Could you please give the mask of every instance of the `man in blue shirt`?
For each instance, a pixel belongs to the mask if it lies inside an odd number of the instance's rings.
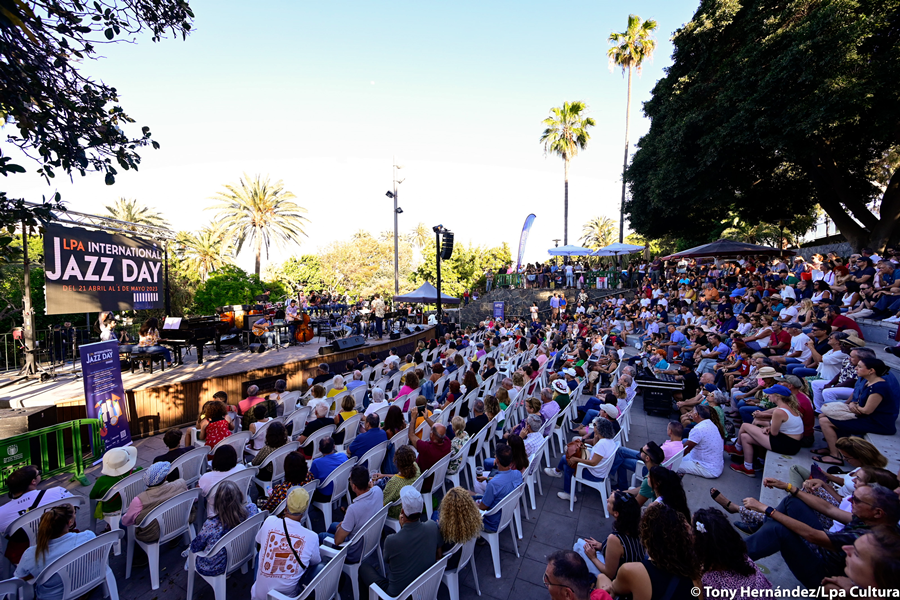
[[[489,510],[495,506],[520,485],[523,481],[521,472],[515,469],[511,469],[512,461],[512,452],[511,447],[505,444],[499,444],[495,453],[495,466],[500,472],[488,481],[484,495],[477,501],[478,509],[485,511]],[[500,524],[500,512],[493,515],[484,517],[483,524],[486,531],[496,531]]]
[[[669,335],[668,341],[659,343],[661,347],[666,347],[667,353],[667,358],[671,360],[673,356],[674,350],[683,348],[686,344],[687,340],[683,333],[677,330],[675,324],[669,322],[667,328]]]
[[[335,469],[348,460],[347,454],[336,452],[334,440],[330,437],[326,436],[319,441],[319,449],[324,455],[312,461],[309,471],[317,479],[324,481]],[[317,502],[325,502],[330,501],[333,490],[333,483],[327,486],[316,490],[314,495],[313,500]]]
[[[716,363],[725,359],[729,352],[728,346],[723,343],[720,335],[713,333],[709,333],[707,337],[711,346],[709,351],[701,353],[702,359],[698,365],[697,374],[701,375],[705,373],[714,373],[714,368]]]
[[[351,457],[356,456],[360,457],[379,444],[387,440],[387,435],[385,431],[380,428],[380,420],[377,414],[373,412],[365,418],[364,432],[356,437],[350,444],[347,450],[347,454]]]

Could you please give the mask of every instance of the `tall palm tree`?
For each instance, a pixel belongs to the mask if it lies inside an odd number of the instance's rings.
[[[570,160],[576,156],[580,150],[585,148],[590,138],[588,128],[596,124],[593,118],[581,115],[586,111],[587,107],[585,103],[581,101],[564,102],[562,107],[555,107],[550,109],[551,116],[542,121],[546,127],[539,141],[544,144],[545,155],[551,153],[561,157],[564,162],[565,183],[564,204],[564,246],[568,243],[567,239],[568,229],[568,176]]]
[[[212,199],[220,202],[206,209],[219,211],[218,217],[224,229],[236,242],[236,252],[240,252],[245,241],[251,241],[255,247],[255,274],[260,276],[262,251],[264,247],[267,259],[271,245],[282,246],[299,242],[296,238],[306,235],[303,227],[309,220],[303,215],[308,211],[291,200],[296,197],[292,192],[285,190],[282,180],[272,183],[267,175],[264,179],[259,174],[251,179],[245,173],[237,185],[224,185],[225,190],[216,194]]]
[[[602,248],[615,242],[616,234],[616,222],[609,218],[610,217],[594,217],[584,224],[580,240],[583,246],[589,248]]]
[[[623,168],[619,231],[619,242],[623,242],[624,230],[624,206],[626,191],[625,172],[628,164],[629,146],[630,102],[632,82],[632,72],[636,69],[640,73],[643,62],[651,57],[656,47],[656,42],[652,37],[652,33],[658,26],[657,21],[650,19],[642,22],[639,16],[633,14],[628,17],[627,31],[611,33],[608,40],[613,46],[608,51],[610,68],[621,67],[623,74],[627,71],[628,79],[624,159]]]
[[[210,273],[228,264],[234,264],[234,246],[231,238],[219,222],[214,222],[196,232],[179,232],[176,241],[177,254],[186,262],[188,267],[198,273],[202,280],[206,280]]]
[[[162,215],[146,206],[142,205],[139,201],[131,199],[119,198],[114,205],[104,207],[111,218],[141,225],[148,225],[168,229],[169,225]],[[134,230],[134,227],[125,227],[130,230]]]
[[[427,244],[433,232],[422,223],[421,221],[417,226],[410,231],[407,239],[412,246],[420,250]]]

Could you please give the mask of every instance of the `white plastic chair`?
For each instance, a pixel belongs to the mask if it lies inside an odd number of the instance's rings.
[[[348,551],[346,547],[335,553],[325,546],[320,546],[320,554],[332,557],[297,597],[290,597],[280,592],[272,590],[268,592],[267,600],[307,600],[314,592],[316,600],[340,600],[339,587],[342,571]]]
[[[296,410],[297,404],[301,395],[300,391],[292,391],[281,395],[280,399],[283,407],[282,411],[282,415],[285,416],[289,415]]]
[[[249,487],[251,482],[258,473],[258,468],[254,467],[247,467],[225,477],[211,487],[205,497],[205,502],[207,506],[207,517],[215,516],[211,509],[213,508],[218,487],[225,481],[230,481],[236,484],[243,494],[245,501],[249,499]]]
[[[468,458],[470,450],[475,438],[470,436],[468,440],[463,444],[457,452],[450,452],[451,461],[456,459],[460,460],[456,473],[448,473],[444,476],[451,481],[455,487],[459,487],[461,484],[461,477],[468,468]],[[471,482],[474,486],[474,481]]]
[[[292,438],[298,437],[303,431],[311,413],[311,408],[308,406],[301,406],[291,413],[286,415],[284,418],[284,423],[287,428],[290,423],[292,425],[291,434]]]
[[[255,433],[252,433],[247,446],[244,447],[243,454],[248,455],[252,458],[256,456],[260,451],[254,448],[257,441],[262,441],[264,444],[267,428],[273,423],[281,419],[273,419],[262,424],[256,429]]]
[[[382,573],[386,573],[380,543],[383,527],[390,505],[380,508],[358,531],[352,532],[352,537],[341,545],[339,549],[349,552],[349,548],[358,544],[362,544],[362,551],[359,562],[353,563],[344,562],[342,572],[347,575],[352,584],[353,598],[358,600],[360,596],[359,583],[359,570],[362,563],[373,554],[377,555],[378,562]],[[328,557],[338,552],[326,546],[320,546],[320,552]]]
[[[553,430],[553,436],[555,439],[560,453],[565,453],[567,433],[570,428],[577,413],[577,403],[572,399],[563,412],[563,418],[562,423]],[[554,419],[559,419],[557,415]]]
[[[367,385],[361,385],[354,388],[350,393],[354,398],[357,410],[363,409],[365,395],[368,390]]]
[[[350,471],[357,463],[357,457],[351,457],[331,472],[325,480],[321,482],[318,489],[322,489],[333,483],[331,499],[325,502],[312,502],[312,504],[322,512],[326,523],[326,527],[330,526],[332,522],[332,507],[335,502],[340,502],[342,498],[346,497],[348,504],[351,500],[349,490],[349,475]]]
[[[233,434],[223,439],[214,446],[209,455],[215,455],[219,448],[226,446],[232,446],[236,452],[238,461],[242,463],[245,449],[247,444],[251,438],[252,434],[248,431],[244,432],[234,433]]]
[[[339,432],[344,432],[344,436],[342,442],[338,447],[338,451],[343,451],[356,437],[359,431],[360,422],[363,417],[363,414],[356,414],[340,424],[335,431],[335,437]]]
[[[296,487],[302,487],[306,492],[311,499],[315,491],[320,484],[320,480],[315,479],[301,486],[293,486]],[[308,515],[312,504],[310,501],[301,517],[300,523],[308,529],[312,530],[311,522]],[[278,516],[282,514],[286,507],[287,500],[287,496],[282,500],[270,514],[273,515]]]
[[[252,478],[253,483],[258,486],[261,490],[265,491],[267,485],[273,486],[284,479],[284,462],[285,456],[298,450],[299,446],[299,442],[289,442],[278,448],[268,455],[258,467],[257,475]],[[272,476],[270,481],[264,481],[258,478],[258,473],[270,465],[272,468]]]
[[[673,471],[677,471],[681,464],[684,456],[684,449],[683,449],[669,459],[663,462],[661,466]],[[638,465],[638,469],[633,473],[631,486],[636,487],[640,485],[644,478],[644,476],[638,474],[638,471],[641,470],[641,464],[639,461]]]
[[[586,479],[584,476],[584,470],[589,467],[584,463],[579,463],[571,481],[569,506],[570,504],[570,512],[574,512],[574,507],[576,492],[578,484],[592,488],[600,492],[605,516],[608,520],[609,516],[607,504],[608,497],[611,492],[611,477],[609,471],[615,458],[615,450],[608,456],[603,458],[597,466],[606,470],[608,474],[603,480],[598,482]],[[616,449],[620,446],[618,435],[616,441]]]
[[[629,402],[622,411],[617,418],[620,425],[620,429],[624,436],[626,442],[629,441],[629,432],[631,424],[631,412],[634,402]]]
[[[9,539],[17,530],[22,529],[28,538],[29,546],[36,546],[36,539],[40,521],[46,511],[59,505],[70,504],[77,508],[82,508],[86,505],[84,497],[78,495],[47,503],[25,513],[12,521],[5,531],[0,533],[0,555],[2,562],[2,573],[0,577],[8,577],[12,576],[14,566],[5,555]]]
[[[15,578],[11,578],[1,581],[0,582],[0,600],[21,600],[23,594],[25,589],[25,582],[21,579]]]
[[[194,487],[205,470],[207,463],[208,451],[206,447],[202,447],[190,451],[182,455],[170,464],[169,474],[178,469],[180,479],[184,480],[189,489]]]
[[[387,413],[389,411],[391,404],[386,405],[379,408],[375,409],[374,413],[379,416],[379,421],[383,423]]]
[[[119,494],[122,502],[122,508],[119,514],[104,515],[103,520],[109,523],[111,530],[117,530],[120,526],[121,517],[128,508],[134,498],[146,489],[143,479],[143,472],[137,472],[119,481],[111,487],[98,502],[107,502]],[[91,500],[91,531],[95,530],[96,526],[96,520],[94,516],[97,501]],[[114,547],[114,554],[117,556],[121,554],[121,544],[117,542]]]
[[[524,481],[527,486],[532,510],[537,510],[536,504],[535,487],[536,484],[541,495],[543,495],[540,465],[540,460],[545,450],[546,445],[550,443],[550,438],[544,438],[541,444],[535,452],[530,458],[529,466],[524,475]]]
[[[401,446],[408,444],[408,429],[409,428],[405,427],[402,429],[388,440],[390,444],[394,446],[395,453]]]
[[[431,518],[433,511],[433,496],[437,491],[444,491],[446,475],[452,455],[448,453],[422,474],[420,478],[423,482],[421,491],[428,518]],[[433,479],[430,486],[426,488],[425,486],[429,477]]]
[[[395,533],[400,531],[401,527],[398,519],[387,517],[385,520],[384,528],[390,530]],[[409,485],[421,493],[421,489],[424,481],[424,478],[420,476]],[[401,503],[400,499],[396,500],[387,506],[399,506]]]
[[[328,425],[314,432],[301,444],[301,448],[304,448],[311,444],[312,446],[311,460],[322,456],[322,453],[319,449],[319,441],[324,438],[332,436],[335,430],[335,425]]]
[[[194,594],[195,575],[199,575],[204,580],[213,588],[215,600],[226,600],[227,596],[226,578],[238,569],[246,575],[249,563],[252,568],[257,555],[255,540],[258,531],[268,516],[267,511],[261,511],[228,532],[207,551],[189,552],[187,566],[187,600],[193,600]],[[213,557],[224,549],[226,553],[227,561],[224,574],[209,577],[198,572],[196,568],[196,557],[208,558]]]
[[[137,543],[147,554],[150,569],[151,589],[155,590],[159,589],[159,555],[160,545],[178,537],[187,535],[191,541],[195,536],[194,528],[189,519],[192,507],[200,496],[200,489],[193,489],[179,494],[162,503],[148,513],[140,523],[128,527],[128,536],[126,566],[126,579],[130,579],[134,553],[134,544]],[[154,542],[144,542],[136,539],[136,529],[146,527],[154,521],[158,522],[159,532],[159,538]]]
[[[467,565],[471,567],[472,574],[477,594],[481,596],[475,562],[473,559],[477,538],[476,536],[464,544],[456,544],[447,554],[448,557],[459,551],[460,555],[458,566],[453,569],[445,569],[442,577],[442,581],[448,589],[450,600],[459,600],[459,594],[460,590],[459,581],[459,574]]]
[[[476,480],[476,459],[482,456],[484,444],[487,438],[489,431],[488,425],[485,425],[473,438],[472,447],[474,447],[474,453],[470,448],[470,453],[466,458],[469,469],[470,481],[474,483]]]
[[[391,597],[375,583],[371,584],[369,591],[369,600],[402,600],[411,597],[416,600],[423,600],[436,598],[449,557],[449,554],[439,560],[430,568],[421,575],[396,597]]]
[[[372,448],[359,458],[358,465],[366,465],[370,473],[379,472],[388,448],[389,441],[385,440]]]
[[[519,512],[519,502],[525,490],[524,482],[511,492],[491,509],[483,513],[484,518],[500,513],[500,521],[496,532],[481,531],[480,536],[488,542],[491,552],[496,578],[501,578],[499,535],[506,527],[510,529],[516,556],[519,557],[516,528],[514,519]]]
[[[58,575],[63,582],[63,599],[76,599],[99,586],[103,586],[104,598],[119,599],[116,579],[108,565],[110,548],[120,542],[125,533],[122,529],[118,529],[103,534],[77,547],[48,564],[31,583],[32,590],[48,582],[54,575]],[[26,587],[26,594],[30,591]]]

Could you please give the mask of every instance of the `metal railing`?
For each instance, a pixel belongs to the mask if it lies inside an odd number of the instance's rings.
[[[534,275],[534,279],[527,279],[532,275],[526,274],[496,274],[494,278],[494,286],[499,288],[504,287],[511,287],[522,288],[524,283],[530,288],[537,288],[537,275]],[[619,273],[613,269],[608,271],[590,271],[578,272],[575,274],[576,280],[583,275],[585,280],[584,287],[591,289],[596,288],[596,282],[598,277],[607,277],[607,287],[613,288],[618,284],[619,278]],[[558,287],[565,286],[565,273],[558,271],[556,273],[544,276],[544,289],[548,289],[548,281],[553,282]]]
[[[37,361],[42,365],[59,364],[79,358],[78,346],[99,341],[99,335],[86,326],[74,327],[64,343],[60,333],[52,328],[35,329],[35,347],[41,351],[36,354]],[[24,357],[19,340],[15,340],[12,333],[0,333],[0,372],[19,370],[24,364]],[[132,339],[137,340],[140,323],[135,323],[130,325],[123,325],[118,329],[125,330]]]
[[[34,465],[40,469],[42,478],[46,479],[62,473],[73,473],[73,480],[77,480],[83,485],[88,485],[89,481],[85,476],[85,466],[103,458],[104,444],[100,434],[102,424],[99,419],[79,419],[55,425],[4,439],[0,443],[0,460],[2,464],[0,471],[0,493],[7,492],[6,479],[10,473],[23,466]],[[86,442],[91,442],[86,452]]]

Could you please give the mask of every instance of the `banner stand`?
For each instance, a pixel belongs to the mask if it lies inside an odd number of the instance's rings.
[[[122,380],[118,343],[113,340],[80,346],[87,418],[98,419],[101,424],[99,435],[105,446],[105,451],[132,444],[126,404],[126,397]]]

